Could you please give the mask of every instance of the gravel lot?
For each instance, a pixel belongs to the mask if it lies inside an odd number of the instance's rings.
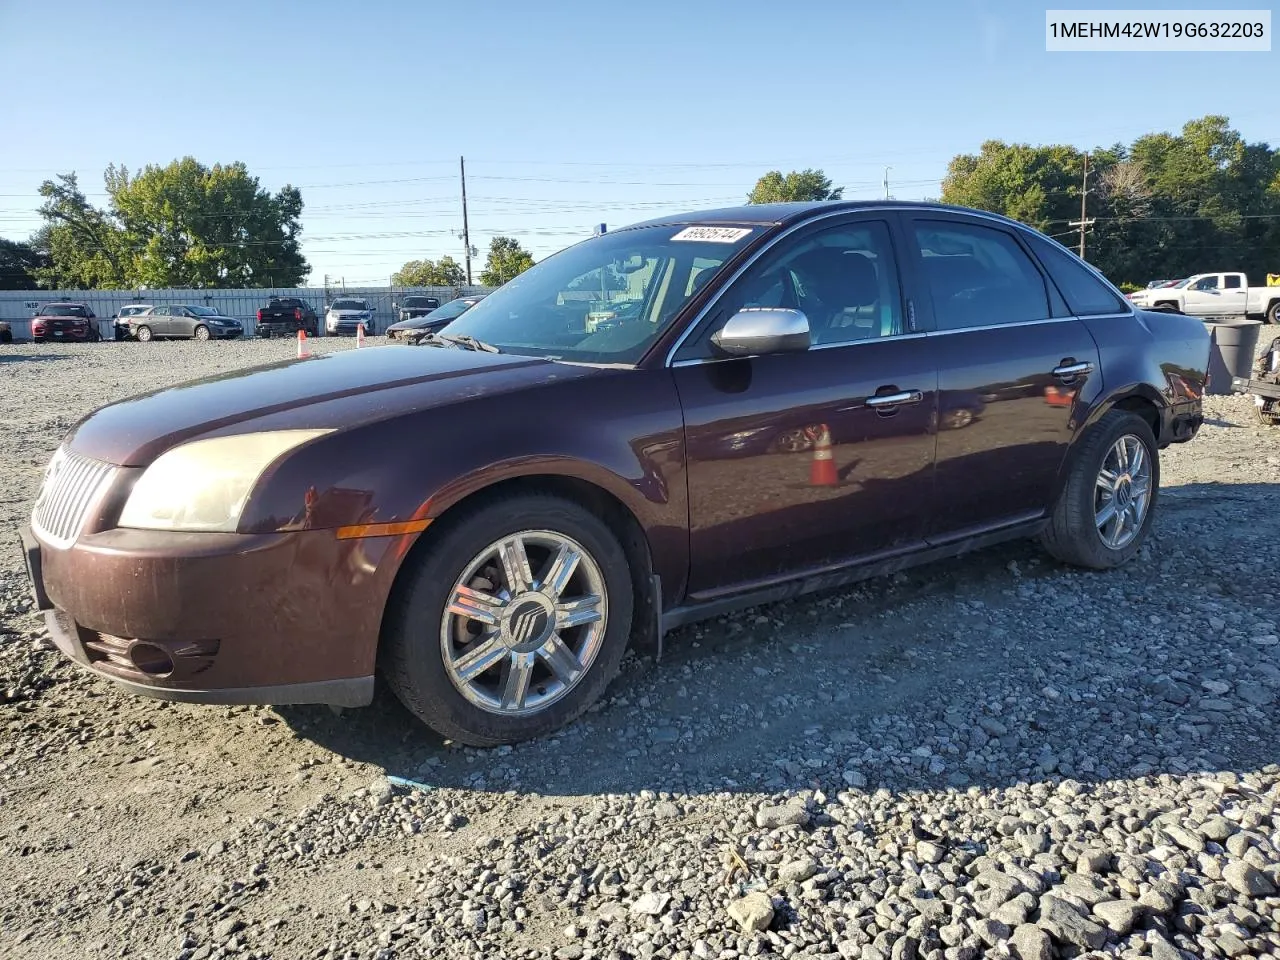
[[[94,406],[157,386],[289,355],[292,342],[0,346],[0,878],[0,957],[387,958],[395,957],[718,958],[765,956],[863,959],[1280,956],[1280,428],[1259,426],[1246,397],[1209,397],[1209,422],[1195,443],[1167,450],[1155,531],[1138,562],[1106,576],[1062,569],[1023,543],[830,594],[751,610],[673,634],[661,665],[632,659],[600,707],[555,739],[487,752],[448,747],[419,726],[385,693],[370,710],[193,707],[132,699],[62,663],[29,608],[13,527],[28,514],[42,467],[66,430]],[[313,350],[353,349],[353,342],[319,340]]]

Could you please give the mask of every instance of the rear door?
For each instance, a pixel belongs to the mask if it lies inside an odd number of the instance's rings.
[[[1012,228],[993,220],[925,212],[907,215],[907,232],[921,289],[920,304],[931,316],[933,330],[928,335],[939,358],[939,426],[936,442],[936,501],[927,532],[929,539],[949,539],[1035,518],[1044,512],[1053,494],[1058,472],[1078,425],[1076,413],[1100,383],[1098,349],[1086,326],[1072,314]]]

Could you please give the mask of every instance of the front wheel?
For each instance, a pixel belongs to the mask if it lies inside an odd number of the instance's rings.
[[[195,327],[194,334],[194,338],[199,341],[208,341],[211,335],[208,327],[203,325]]]
[[[153,338],[153,333],[150,327],[143,325],[137,328],[135,335],[136,339],[141,342],[150,342]]]
[[[1160,467],[1158,451],[1151,426],[1139,415],[1125,410],[1111,410],[1086,434],[1070,467],[1068,477],[1041,539],[1048,552],[1063,562],[1094,569],[1108,569],[1125,563],[1139,551],[1148,533],[1158,496]]]
[[[389,611],[383,639],[383,672],[393,690],[409,710],[444,737],[475,746],[490,746],[537,738],[570,723],[597,700],[618,670],[630,632],[633,606],[632,579],[626,555],[605,522],[573,502],[533,493],[494,502],[450,522],[446,519],[414,566],[406,569]]]

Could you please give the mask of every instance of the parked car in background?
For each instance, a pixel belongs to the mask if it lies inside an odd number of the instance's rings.
[[[398,308],[396,318],[396,322],[403,322],[425,316],[441,306],[440,301],[437,297],[421,295],[408,295]]]
[[[755,205],[669,217],[595,236],[542,261],[412,349],[339,351],[236,372],[115,403],[78,421],[53,457],[23,540],[36,599],[54,641],[70,659],[141,694],[195,702],[369,704],[377,668],[407,708],[444,736],[471,745],[495,745],[548,734],[582,714],[607,688],[631,643],[653,649],[666,629],[760,602],[792,597],[1020,537],[1037,537],[1055,559],[1094,570],[1125,564],[1145,546],[1160,490],[1160,450],[1197,436],[1211,343],[1204,323],[1186,316],[1136,311],[1107,280],[1061,245],[1009,218],[932,203],[833,202]],[[622,273],[638,309],[628,323],[584,333],[587,302],[563,297]],[[763,426],[779,435],[817,425],[809,457],[769,443],[727,459],[734,437]],[[966,423],[938,430],[941,414],[967,409]],[[1067,388],[1069,403],[1048,402],[1047,386]]]
[[[1164,308],[1198,317],[1242,316],[1261,319],[1268,323],[1280,324],[1280,287],[1268,286],[1250,286],[1245,274],[1239,272],[1198,273],[1172,286],[1143,290],[1129,296],[1131,302],[1143,308]]]
[[[317,313],[311,305],[301,298],[273,296],[269,298],[267,305],[257,310],[255,326],[255,335],[266,339],[275,336],[295,336],[299,330],[305,331],[309,336],[319,336],[319,321]]]
[[[11,326],[8,322],[0,321],[0,343],[11,343],[13,339]]]
[[[117,341],[128,339],[130,335],[129,318],[144,313],[151,308],[151,304],[130,304],[121,307],[118,313],[113,317],[114,337]]]
[[[158,339],[192,339],[201,340],[237,338],[243,334],[243,326],[239,320],[220,314],[216,309],[202,305],[180,304],[168,304],[149,307],[146,311],[128,318],[131,335],[142,343]]]
[[[76,342],[96,342],[101,339],[95,314],[87,304],[76,302],[56,302],[41,306],[33,317],[31,323],[31,335],[35,342],[59,341]]]
[[[327,308],[325,321],[326,333],[330,335],[356,335],[358,328],[363,325],[365,334],[370,335],[374,334],[374,312],[368,301],[362,298],[344,298],[336,298]]]
[[[438,332],[483,299],[485,295],[473,295],[454,299],[423,316],[403,321],[388,326],[386,334],[389,339],[403,339],[416,340],[431,332]]]

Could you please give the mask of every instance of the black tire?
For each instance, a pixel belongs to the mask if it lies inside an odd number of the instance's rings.
[[[200,341],[208,341],[211,337],[211,333],[208,327],[202,324],[197,326],[193,332],[193,338]]]
[[[141,325],[136,328],[135,337],[137,341],[146,343],[152,341],[153,335],[151,328],[145,325]]]
[[[1158,503],[1160,476],[1159,454],[1151,427],[1140,415],[1124,410],[1111,410],[1090,428],[1073,457],[1066,482],[1050,515],[1049,522],[1041,537],[1044,548],[1057,559],[1068,564],[1099,570],[1114,568],[1127,562],[1140,550],[1148,534]],[[1115,549],[1104,543],[1095,521],[1097,484],[1104,460],[1117,442],[1124,436],[1133,436],[1141,442],[1151,463],[1150,493],[1149,501],[1136,535],[1125,546]]]
[[[430,543],[402,573],[385,616],[379,667],[392,690],[410,711],[442,736],[471,746],[486,747],[538,738],[571,723],[597,700],[617,673],[630,635],[634,602],[632,576],[625,552],[603,520],[575,503],[547,494],[527,494],[491,502],[456,517],[442,519],[432,532]],[[516,717],[489,711],[467,700],[448,676],[441,647],[442,618],[454,585],[466,566],[489,545],[510,534],[535,530],[551,531],[572,538],[593,558],[603,578],[607,609],[602,641],[589,667],[565,693],[538,712]]]
[[[1280,299],[1270,304],[1265,314],[1266,323],[1280,325]]]
[[[1181,314],[1182,312],[1176,302],[1170,302],[1167,301],[1156,303],[1152,309]]]
[[[0,331],[0,343],[8,344],[12,342],[12,332],[8,330]]]

